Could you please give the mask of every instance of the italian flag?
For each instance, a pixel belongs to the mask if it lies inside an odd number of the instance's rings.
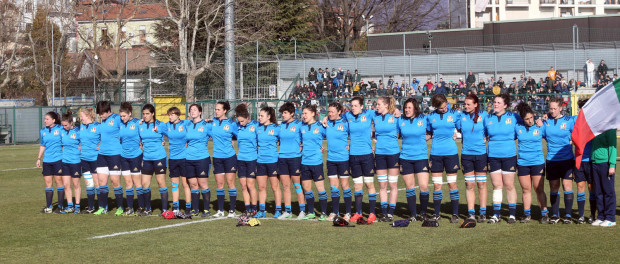
[[[608,130],[620,128],[620,79],[617,79],[601,89],[593,95],[580,111],[571,136],[572,141],[576,148],[576,167],[579,168],[581,163],[584,148],[587,143],[596,136]]]

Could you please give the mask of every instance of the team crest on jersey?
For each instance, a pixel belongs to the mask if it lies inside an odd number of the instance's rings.
[[[109,121],[108,124],[108,125],[113,126],[114,124],[114,120],[113,119]]]
[[[290,129],[291,132],[295,132],[296,131],[296,127],[294,126],[293,125]]]
[[[72,134],[71,135],[71,139],[76,139],[76,134],[74,133]]]
[[[367,116],[363,116],[362,115],[361,122],[365,122],[367,120],[366,117]]]
[[[394,119],[395,118],[391,117],[388,119],[388,123],[394,123]]]
[[[463,117],[462,120],[465,121],[466,121],[466,117]]]
[[[274,131],[275,130],[271,129],[268,134],[270,135],[274,135]]]
[[[566,129],[566,123],[562,123],[560,127],[562,129]]]
[[[489,121],[488,125],[492,125],[494,123],[491,121]]]
[[[540,135],[539,134],[539,130],[537,129],[536,129],[533,131],[533,135],[536,136]]]
[[[184,130],[183,126],[180,126],[179,128],[179,132],[183,132]]]
[[[337,129],[340,131],[343,131],[343,126],[344,125],[340,124]]]
[[[507,119],[506,119],[505,123],[507,124],[511,124],[512,122],[510,118],[509,118]]]
[[[405,122],[403,122],[402,121],[401,126],[405,126]]]
[[[223,128],[223,130],[228,131],[229,129],[229,125],[225,125]]]
[[[43,135],[44,136],[47,134],[44,132]]]
[[[522,130],[521,129],[517,132],[520,134],[522,134]]]
[[[254,132],[255,131],[255,127],[253,126],[250,127],[250,132]]]
[[[433,119],[432,121],[433,123],[436,122],[436,119]]]
[[[313,134],[319,134],[319,130],[320,129],[316,128],[313,130]]]
[[[54,132],[54,135],[58,135],[59,133],[58,129],[57,131],[56,129]]]
[[[90,131],[94,133],[95,131],[96,133],[96,127],[93,127]],[[132,128],[133,130],[133,126],[132,124]]]
[[[453,117],[452,116],[448,116],[447,121],[448,122],[453,122]]]
[[[203,132],[204,130],[205,129],[201,126],[198,130],[199,132]]]

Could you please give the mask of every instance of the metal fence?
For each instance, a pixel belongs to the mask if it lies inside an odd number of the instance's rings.
[[[70,110],[74,113],[78,113],[79,107],[40,107],[22,107],[0,108],[0,144],[13,144],[34,143],[39,141],[39,130],[44,126],[43,121],[45,114],[50,111],[63,112]],[[547,111],[547,102],[550,97],[563,97],[565,114],[575,115],[577,110],[576,101],[582,98],[589,98],[591,94],[516,94],[511,96],[512,100],[511,107],[522,101],[528,103],[540,115]],[[338,101],[347,109],[350,105],[347,99],[323,98],[292,101],[296,106],[296,114],[300,119],[302,107],[309,104],[316,104],[321,119],[327,115],[328,106],[331,102]],[[242,103],[247,104],[251,118],[256,120],[261,108],[267,106],[273,107],[277,110],[286,100],[262,100],[250,99],[246,100],[239,99],[230,102],[233,107]],[[218,100],[207,100],[198,102],[203,108],[203,118],[210,119],[215,115],[215,106]],[[491,110],[493,95],[480,95],[480,109],[485,110]],[[464,97],[454,96],[447,96],[452,109],[463,109]],[[427,113],[433,110],[430,101],[431,97],[416,97],[421,106],[421,110]],[[375,109],[377,98],[364,98],[365,109]],[[139,118],[141,114],[141,108],[145,103],[133,103],[133,116]],[[397,106],[401,109],[407,97],[395,97]],[[191,104],[185,102],[185,109],[181,109],[182,113],[187,113]],[[120,105],[112,105],[112,112],[118,112]],[[229,118],[234,116],[234,109],[228,113]],[[170,104],[176,106],[179,104]]]

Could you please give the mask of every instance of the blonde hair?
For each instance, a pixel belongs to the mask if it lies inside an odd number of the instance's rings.
[[[91,118],[91,120],[93,123],[96,119],[95,113],[92,107],[81,107],[79,111],[81,115],[83,113]]]
[[[388,113],[393,114],[394,114],[396,107],[395,103],[395,99],[392,97],[383,96],[378,99],[380,100],[384,103],[388,105]]]

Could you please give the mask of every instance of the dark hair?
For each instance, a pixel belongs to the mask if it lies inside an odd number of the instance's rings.
[[[191,104],[188,109],[191,109],[193,107],[197,107],[198,111],[202,113],[202,106],[198,104]]]
[[[563,105],[563,99],[559,97],[554,97],[549,100],[549,104],[552,103],[557,103],[559,107],[562,107]]]
[[[181,112],[179,108],[172,106],[174,107],[169,108],[167,111],[167,115],[173,114],[179,116],[181,116]]]
[[[228,113],[228,112],[231,108],[229,102],[227,101],[220,101],[216,103],[222,105],[223,109]]]
[[[447,99],[446,99],[445,95],[441,94],[435,94],[431,99],[432,105],[433,107],[438,108],[444,103],[447,103]]]
[[[525,102],[520,102],[516,107],[517,110],[522,119],[524,119],[527,114],[530,113],[533,115],[534,115],[534,111],[531,109],[530,105]]]
[[[580,109],[583,108],[584,105],[588,102],[589,98],[584,98],[586,99],[582,99],[578,100],[577,105],[578,103],[578,106]]]
[[[415,98],[410,98],[406,100],[403,105],[403,111],[404,109],[408,103],[412,103],[413,104],[414,112],[413,118],[417,118],[421,113],[420,108],[420,106],[418,102]]]
[[[49,111],[51,112],[46,113],[46,116],[48,116],[53,119],[54,119],[54,123],[56,124],[60,124],[61,122],[59,115],[55,112],[53,111]]]
[[[510,105],[510,100],[511,102],[510,96],[507,94],[499,94],[494,97],[495,98],[501,98],[503,100],[504,104],[509,105]]]
[[[249,114],[246,103],[245,105],[244,103],[237,105],[235,109],[235,116],[238,117],[249,118]]]
[[[96,106],[97,112],[97,114],[101,114],[100,115],[104,113],[111,112],[111,108],[110,103],[109,101],[99,101]]]
[[[338,102],[332,102],[327,106],[329,107],[333,107],[335,108],[342,113],[344,110],[343,105]]]
[[[480,108],[479,99],[475,94],[470,94],[466,96],[465,100],[471,100],[477,105],[474,110],[474,124],[477,124],[477,120],[478,122]],[[473,128],[472,126],[472,130],[473,132]]]
[[[276,116],[275,115],[275,111],[273,107],[264,107],[259,111],[262,111],[266,113],[270,116],[269,121],[273,124],[277,124]]]
[[[286,102],[279,108],[279,112],[282,113],[285,111],[286,111],[292,114],[293,113],[295,112],[295,105],[291,102]]]
[[[131,103],[127,102],[122,102],[121,105],[119,112],[127,113],[128,114],[132,114],[132,110],[133,110]]]
[[[358,101],[358,103],[362,106],[364,105],[363,100],[364,102],[364,98],[359,96],[352,98],[350,101],[351,104],[353,101]]]
[[[62,114],[61,120],[65,122],[73,123],[73,119],[72,112],[70,111],[65,112],[67,113]]]
[[[304,106],[303,110],[304,108],[304,110],[307,109],[315,114],[315,117],[317,113],[317,109],[316,105],[313,105],[312,104]]]
[[[155,107],[151,104],[147,104],[142,107],[142,111],[147,110],[152,113],[153,113],[155,117],[154,118],[156,121],[155,111]]]

